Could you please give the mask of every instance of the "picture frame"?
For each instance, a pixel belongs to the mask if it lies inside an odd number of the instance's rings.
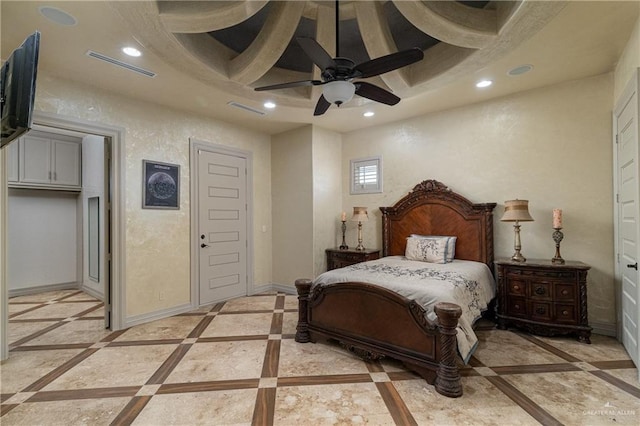
[[[180,178],[180,165],[148,160],[143,160],[143,193],[142,208],[147,209],[170,209],[179,210],[180,196],[179,198]]]

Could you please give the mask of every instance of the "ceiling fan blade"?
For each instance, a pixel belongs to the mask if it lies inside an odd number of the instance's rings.
[[[424,58],[424,54],[422,50],[418,48],[414,48],[402,51],[383,56],[357,65],[354,69],[353,76],[355,77],[366,78],[375,76],[386,73],[422,60]]]
[[[395,95],[388,91],[372,84],[365,82],[355,82],[356,88],[355,93],[360,96],[385,104],[390,105],[396,105],[401,99]]]
[[[304,80],[302,81],[290,82],[277,84],[266,86],[258,87],[253,90],[258,91],[262,91],[280,89],[290,88],[304,86],[312,86],[324,84],[324,82],[317,80]]]
[[[335,68],[336,66],[334,60],[319,43],[315,40],[311,38],[305,37],[297,37],[297,41],[310,59],[323,71],[328,68]]]
[[[321,95],[316,105],[314,112],[314,116],[318,116],[323,114],[327,111],[331,104],[325,99],[324,95]]]

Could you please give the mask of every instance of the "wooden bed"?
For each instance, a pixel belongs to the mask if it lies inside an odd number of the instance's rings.
[[[295,339],[299,343],[314,342],[321,338],[336,340],[353,352],[366,359],[376,359],[386,356],[402,361],[406,367],[414,371],[434,385],[437,392],[449,397],[457,397],[463,395],[457,361],[456,327],[462,310],[458,305],[450,303],[437,303],[434,309],[438,319],[434,324],[425,318],[425,310],[417,303],[379,286],[360,282],[352,282],[311,287],[311,280],[300,279],[295,282],[299,301],[299,317]],[[455,258],[486,263],[493,271],[493,211],[495,203],[474,204],[436,180],[426,180],[415,186],[413,190],[392,207],[381,207],[382,219],[383,256],[404,255],[407,236],[411,234],[457,236]]]

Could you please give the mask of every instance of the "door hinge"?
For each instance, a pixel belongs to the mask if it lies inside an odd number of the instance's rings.
[[[616,203],[619,203],[619,193],[617,193],[616,196]]]
[[[620,135],[616,134],[615,139],[615,143],[618,144],[619,140],[619,136]]]
[[[620,261],[620,255],[621,254],[617,253],[617,263],[621,262]]]

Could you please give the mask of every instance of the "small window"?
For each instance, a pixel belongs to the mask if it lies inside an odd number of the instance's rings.
[[[351,160],[351,194],[380,193],[382,192],[382,158],[378,155],[377,157],[373,157]]]

